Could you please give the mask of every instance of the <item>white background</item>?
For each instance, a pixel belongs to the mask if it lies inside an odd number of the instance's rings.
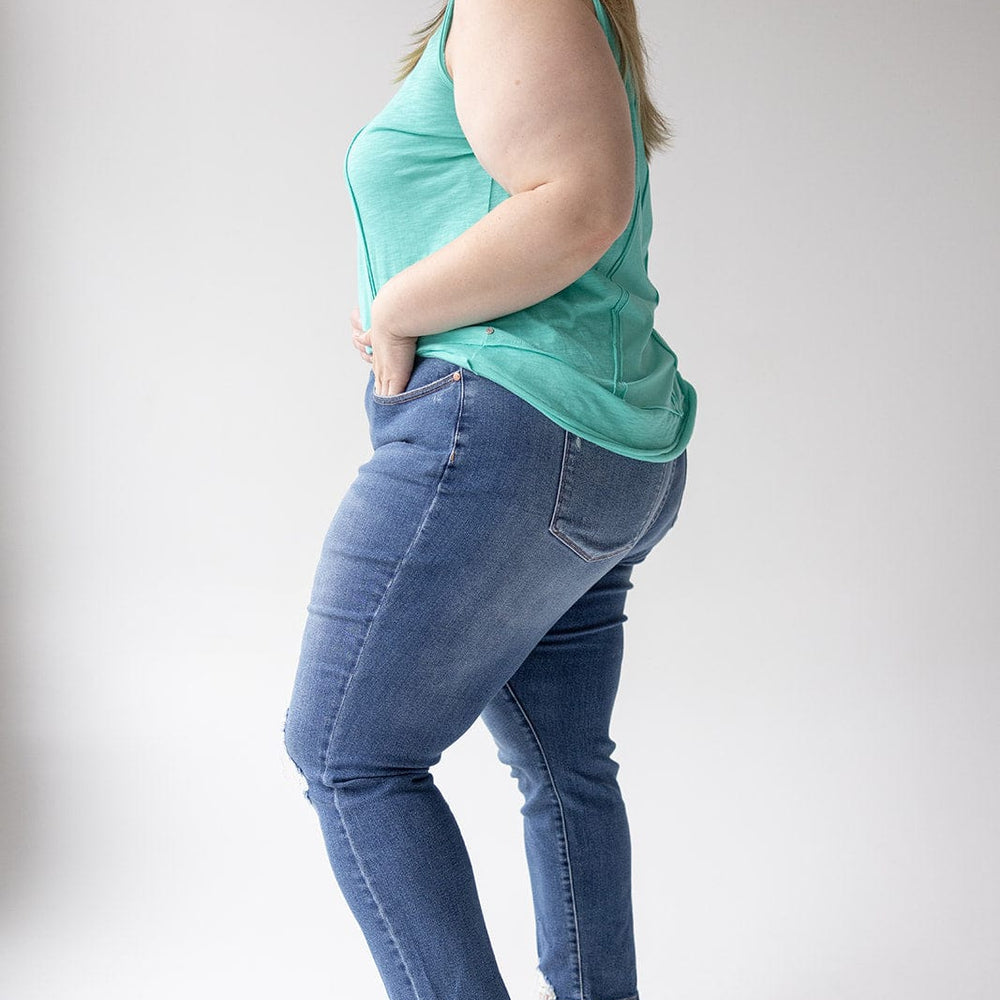
[[[649,270],[662,295],[656,322],[700,396],[683,511],[672,534],[633,575],[625,668],[613,730],[633,835],[640,996],[648,1000],[994,1000],[1000,993],[1000,696],[997,601],[1000,13],[995,2],[649,3],[640,6],[658,102],[678,132],[673,150],[653,158],[654,237]],[[327,863],[318,823],[281,741],[314,563],[332,510],[370,449],[361,397],[369,371],[349,342],[356,279],[353,217],[340,170],[348,139],[391,97],[396,59],[435,4],[246,0],[8,0],[2,6],[2,650],[0,654],[1,994],[10,1000],[323,997],[375,1000],[385,991]],[[435,775],[466,833],[498,958],[514,1000],[533,997],[534,935],[515,784],[480,722],[447,752]]]

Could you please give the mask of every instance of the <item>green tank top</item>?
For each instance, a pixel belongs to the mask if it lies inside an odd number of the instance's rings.
[[[594,267],[559,292],[527,308],[477,324],[417,338],[415,354],[446,359],[509,389],[568,431],[622,455],[665,463],[686,448],[694,426],[697,393],[678,371],[676,355],[652,325],[659,294],[646,273],[652,221],[648,171],[635,92],[630,78],[625,85],[631,107],[636,164],[636,197],[629,225]],[[453,240],[510,195],[493,180],[474,155],[456,116],[453,87],[444,62],[444,46],[451,20],[453,0],[448,1],[443,19],[417,63],[382,110],[353,136],[344,158],[344,176],[353,202],[357,232],[358,304],[364,329],[370,327],[371,303],[384,281]],[[620,58],[617,42],[600,0],[593,0],[597,16],[616,58]]]

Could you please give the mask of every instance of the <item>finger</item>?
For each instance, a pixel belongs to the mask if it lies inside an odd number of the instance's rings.
[[[388,372],[384,375],[380,377],[376,368],[376,385],[374,391],[380,395],[394,395],[404,392],[412,374],[412,369],[402,376],[399,370]]]
[[[370,345],[367,344],[356,335],[352,339],[353,343],[361,358],[371,364],[373,360],[373,354]]]
[[[375,364],[376,391],[381,395],[394,395],[404,392],[411,377],[415,361],[414,341],[410,338],[402,339],[389,335],[379,337],[378,347],[374,354]]]

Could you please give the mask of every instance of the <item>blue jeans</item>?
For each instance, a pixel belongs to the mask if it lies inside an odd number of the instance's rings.
[[[285,748],[306,781],[305,796],[316,810],[335,878],[363,932],[391,1000],[509,1000],[485,926],[470,859],[454,817],[429,771],[445,751],[482,716],[523,796],[523,831],[536,921],[537,969],[542,995],[559,1000],[634,1000],[638,998],[632,912],[630,838],[608,730],[622,662],[624,607],[632,570],[675,523],[686,479],[686,451],[665,464],[623,457],[564,430],[522,399],[490,380],[442,359],[418,356],[406,391],[392,396],[374,396],[372,372],[364,396],[373,450],[336,509],[317,565],[284,733]]]

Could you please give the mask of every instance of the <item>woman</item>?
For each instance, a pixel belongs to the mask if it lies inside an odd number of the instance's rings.
[[[485,927],[470,860],[456,823],[429,770],[478,717],[484,720],[523,794],[524,836],[536,917],[537,975],[541,1000],[634,1000],[638,998],[631,902],[629,833],[608,729],[622,661],[624,604],[632,573],[678,518],[697,397],[651,322],[658,296],[645,271],[651,221],[647,158],[669,131],[648,98],[633,0],[450,0],[424,29],[388,105],[353,138],[345,159],[345,179],[356,210],[360,303],[355,315],[355,347],[372,366],[364,396],[373,451],[335,511],[317,567],[284,734],[287,751],[305,779],[337,881],[363,932],[391,1000],[509,1000]]]

